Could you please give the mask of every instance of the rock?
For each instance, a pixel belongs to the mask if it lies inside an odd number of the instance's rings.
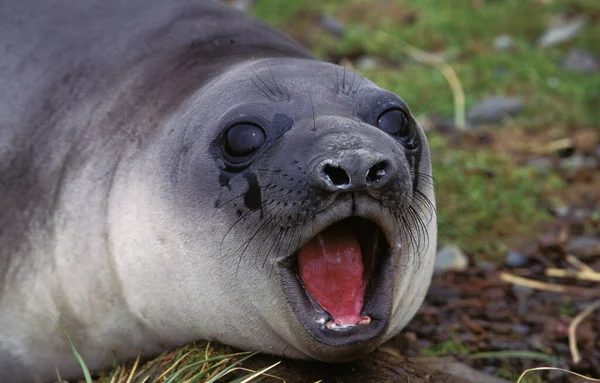
[[[588,73],[593,73],[598,71],[600,65],[597,59],[589,52],[579,49],[575,48],[571,48],[562,63],[563,69],[573,72]]]
[[[520,98],[514,97],[504,97],[496,96],[487,99],[470,107],[467,116],[468,120],[473,124],[490,123],[499,123],[504,117],[518,114],[523,110],[524,104]]]
[[[235,0],[231,2],[232,7],[233,7],[244,12],[248,13],[252,8],[254,6],[255,0]]]
[[[356,60],[354,65],[357,69],[365,71],[366,70],[371,70],[376,69],[380,65],[377,57],[365,55],[360,57]]]
[[[585,24],[587,21],[583,18],[575,18],[567,20],[561,18],[555,21],[538,40],[538,46],[544,48],[554,46],[563,42],[573,39]]]
[[[493,46],[495,49],[500,50],[507,50],[513,47],[514,43],[512,38],[508,35],[500,35],[494,39]]]
[[[468,266],[469,261],[468,258],[461,249],[454,245],[450,244],[443,247],[437,252],[434,270],[434,273],[438,274],[450,270],[458,271],[465,270]]]
[[[531,297],[535,291],[532,288],[525,286],[513,284],[511,288],[513,295],[518,299],[526,301],[530,296]]]
[[[590,236],[579,236],[581,237],[576,237],[570,240],[569,241],[566,246],[566,250],[570,253],[581,256],[591,256],[600,255],[600,237]]]
[[[585,156],[578,154],[562,159],[559,163],[559,167],[564,170],[571,171],[577,171],[583,169],[592,169],[598,166],[598,160],[594,157]]]
[[[513,250],[509,250],[505,255],[504,259],[504,263],[506,267],[513,268],[522,268],[527,266],[529,260],[527,256]]]
[[[545,157],[536,157],[526,162],[526,166],[533,168],[536,173],[541,174],[547,174],[551,172],[553,168],[553,164],[552,162],[549,158]]]
[[[551,213],[555,215],[557,217],[565,217],[569,215],[571,209],[567,206],[562,205],[560,206],[555,206],[551,207]]]
[[[320,20],[321,27],[328,32],[337,37],[342,37],[345,33],[343,25],[337,19],[330,15],[322,14]]]
[[[526,325],[522,324],[512,324],[511,327],[512,332],[519,335],[527,335],[530,331],[530,327]]]

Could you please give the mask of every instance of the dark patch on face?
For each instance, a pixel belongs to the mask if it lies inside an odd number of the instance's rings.
[[[219,175],[219,182],[221,187],[227,187],[230,191],[231,189],[231,187],[229,183],[232,177],[232,174],[228,172],[222,171],[221,171]]]
[[[244,194],[244,203],[247,208],[252,211],[255,211],[261,208],[261,190],[255,173],[248,170],[243,173],[244,177],[248,182],[248,190]],[[263,214],[261,209],[261,218],[262,220]]]

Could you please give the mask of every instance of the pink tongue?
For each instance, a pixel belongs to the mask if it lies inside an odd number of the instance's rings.
[[[308,292],[333,318],[337,325],[354,325],[361,321],[360,311],[362,309],[366,284],[363,280],[363,269],[362,256],[358,240],[350,230],[341,227],[333,226],[319,234],[302,248],[298,253],[298,263],[301,277]]]

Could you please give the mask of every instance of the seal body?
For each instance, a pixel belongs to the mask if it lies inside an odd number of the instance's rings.
[[[54,379],[57,367],[63,378],[81,374],[62,329],[67,333],[91,370],[139,355],[151,355],[197,339],[209,339],[250,350],[260,350],[289,357],[338,362],[359,358],[399,332],[419,308],[429,285],[435,251],[436,226],[430,159],[426,138],[401,98],[347,69],[314,60],[309,52],[288,37],[241,13],[212,1],[68,1],[0,0],[0,28],[0,381],[23,382]]]

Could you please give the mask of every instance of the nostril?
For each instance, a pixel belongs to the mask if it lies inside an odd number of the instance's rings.
[[[383,178],[384,178],[389,167],[389,163],[386,161],[381,161],[370,168],[367,174],[366,179],[367,183],[375,183],[379,182]]]
[[[346,171],[343,168],[329,164],[326,164],[323,169],[323,171],[331,183],[336,186],[344,186],[350,184],[350,178]]]

